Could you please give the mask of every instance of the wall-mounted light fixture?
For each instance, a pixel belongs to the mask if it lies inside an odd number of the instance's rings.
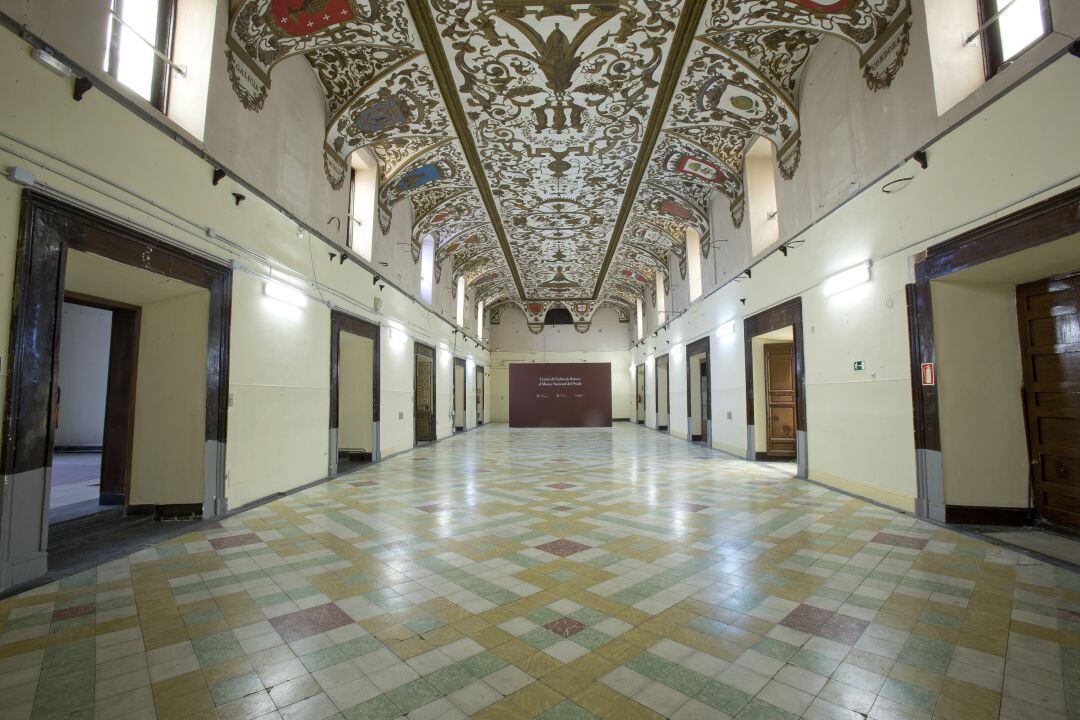
[[[273,280],[269,280],[264,283],[264,294],[273,299],[298,307],[302,307],[306,305],[307,299],[305,295],[297,289]]]
[[[826,296],[834,295],[850,289],[870,280],[870,262],[866,261],[832,276],[823,283],[823,291]]]
[[[734,335],[736,329],[734,320],[730,320],[718,326],[716,333],[718,337],[726,337]]]

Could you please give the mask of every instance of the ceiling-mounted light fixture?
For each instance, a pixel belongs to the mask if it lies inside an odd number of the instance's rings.
[[[866,261],[830,277],[823,283],[823,291],[826,296],[835,295],[857,286],[870,280],[870,262]]]

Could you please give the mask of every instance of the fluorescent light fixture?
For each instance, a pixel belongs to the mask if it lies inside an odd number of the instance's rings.
[[[306,296],[298,290],[273,280],[264,282],[264,294],[269,297],[282,302],[299,307],[305,306],[307,301]]]
[[[724,337],[734,335],[736,330],[734,320],[730,320],[718,326],[716,333],[718,337]]]
[[[850,289],[870,280],[870,262],[867,261],[829,277],[823,284],[823,291],[826,296],[834,295]]]

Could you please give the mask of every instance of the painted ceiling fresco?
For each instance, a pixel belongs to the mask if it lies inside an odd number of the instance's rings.
[[[725,198],[735,225],[741,225],[745,208],[743,169],[747,148],[760,136],[773,143],[781,178],[792,179],[800,164],[799,73],[823,36],[837,36],[855,48],[869,90],[886,88],[900,69],[909,43],[909,0],[599,0],[237,0],[232,5],[226,54],[233,87],[244,106],[257,113],[266,101],[275,64],[301,54],[316,72],[327,98],[323,164],[329,185],[339,189],[348,178],[350,153],[359,148],[371,149],[379,164],[379,222],[386,233],[402,199],[412,204],[414,259],[426,234],[435,238],[437,267],[466,277],[470,293],[493,309],[508,301],[520,305],[535,332],[552,306],[569,308],[579,331],[585,331],[598,305],[611,302],[628,322],[638,299],[652,295],[657,271],[666,276],[672,254],[684,275],[687,228],[698,231],[706,255],[711,245],[707,204],[717,193]]]

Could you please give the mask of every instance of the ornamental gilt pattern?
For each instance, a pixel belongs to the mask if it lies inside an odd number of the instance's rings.
[[[379,166],[378,215],[383,233],[388,233],[396,207],[407,198],[412,209],[411,249],[416,260],[424,237],[435,239],[437,276],[448,266],[454,279],[464,275],[474,300],[484,300],[494,319],[505,302],[519,305],[536,333],[551,307],[566,307],[583,333],[600,303],[611,303],[628,322],[637,302],[654,296],[656,274],[667,277],[671,263],[685,276],[687,231],[697,231],[704,255],[719,238],[710,237],[709,202],[722,195],[737,228],[745,215],[744,167],[746,150],[760,136],[773,143],[779,176],[789,181],[798,171],[801,154],[799,87],[805,63],[823,36],[837,37],[854,48],[869,92],[887,88],[901,67],[909,46],[909,0],[433,0],[233,0],[225,53],[232,85],[243,106],[256,113],[264,107],[274,65],[298,54],[310,63],[327,97],[323,165],[331,187],[344,187],[353,150],[369,148]],[[704,7],[696,28],[680,20],[690,6]],[[437,77],[450,78],[455,92],[445,97]],[[419,41],[421,20],[435,30]]]

